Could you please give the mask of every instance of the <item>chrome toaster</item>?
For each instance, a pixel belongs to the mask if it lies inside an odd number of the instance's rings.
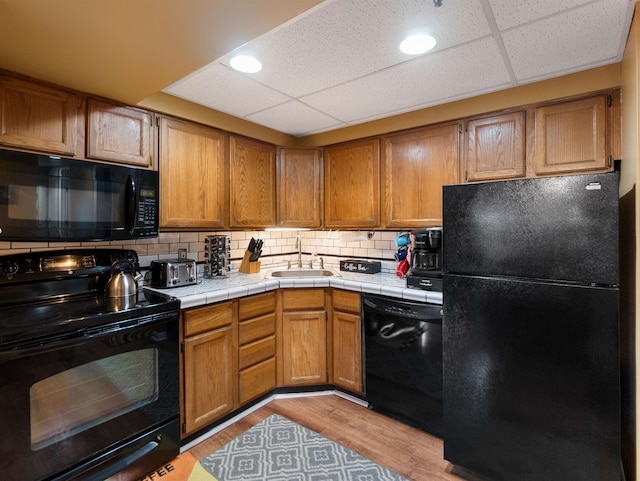
[[[181,287],[197,283],[196,261],[187,259],[169,259],[165,260],[151,261],[150,268],[151,275],[150,286],[161,288]]]

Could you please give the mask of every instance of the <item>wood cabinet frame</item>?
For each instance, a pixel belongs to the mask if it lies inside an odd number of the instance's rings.
[[[381,217],[380,210],[381,206],[380,161],[380,144],[379,137],[335,145],[324,148],[324,226],[332,228],[375,228],[381,226]]]
[[[525,177],[526,173],[526,112],[522,110],[508,112],[472,119],[465,123],[464,150],[464,158],[465,182]]]
[[[230,203],[229,207],[230,215],[230,228],[260,228],[276,226],[276,149],[273,145],[251,139],[235,136],[230,136]]]
[[[277,226],[283,227],[319,228],[322,223],[323,193],[323,182],[322,151],[317,148],[310,149],[290,148],[278,148],[277,153],[276,174],[277,196]]]
[[[224,229],[228,224],[228,165],[227,135],[212,128],[168,117],[159,117],[159,163],[160,185],[160,230],[205,230]]]
[[[388,228],[403,229],[442,225],[442,186],[459,182],[459,150],[460,124],[455,122],[425,127],[397,133],[382,138],[383,154],[382,164],[384,225]]]
[[[79,110],[82,103],[77,95],[58,89],[52,88],[36,83],[0,75],[0,143],[8,146],[70,156],[78,155],[76,142],[78,125]],[[81,158],[85,152],[79,152]]]
[[[153,113],[142,109],[109,103],[90,98],[87,102],[87,158],[128,164],[140,167],[154,168],[154,149],[153,144],[154,138]]]

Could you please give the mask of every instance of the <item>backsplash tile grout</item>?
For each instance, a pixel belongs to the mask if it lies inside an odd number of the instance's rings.
[[[284,265],[289,261],[297,262],[296,235],[300,235],[302,244],[303,260],[305,264],[315,256],[324,258],[325,265],[337,268],[341,259],[356,258],[382,261],[382,272],[395,272],[396,263],[394,257],[396,250],[395,238],[399,232],[383,231],[374,231],[370,240],[367,232],[337,231],[226,231],[204,232],[161,232],[157,238],[122,241],[78,242],[0,242],[0,255],[8,255],[18,253],[57,249],[63,250],[81,247],[112,247],[137,250],[142,269],[147,268],[153,260],[177,258],[178,249],[187,249],[187,257],[200,263],[204,262],[204,240],[207,235],[229,235],[231,242],[232,271],[236,271],[251,238],[261,238],[264,242],[261,264],[263,269]]]

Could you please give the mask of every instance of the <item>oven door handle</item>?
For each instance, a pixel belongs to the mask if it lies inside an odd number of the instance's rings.
[[[170,310],[130,320],[92,327],[84,328],[54,336],[50,336],[42,338],[9,344],[4,347],[0,347],[0,356],[4,359],[11,359],[34,353],[39,353],[71,347],[82,343],[94,338],[111,335],[116,332],[120,332],[145,326],[158,325],[178,319],[179,311],[175,310]]]
[[[111,459],[108,466],[96,472],[81,472],[78,477],[72,477],[71,479],[90,481],[102,481],[108,478],[113,474],[122,471],[160,446],[159,442],[153,440],[148,442],[133,452],[119,459],[116,457]]]
[[[125,227],[129,236],[132,236],[135,230],[136,224],[136,208],[137,192],[135,180],[132,175],[129,175],[126,182],[125,191]]]
[[[27,355],[44,353],[67,348],[79,345],[86,341],[83,330],[79,330],[55,336],[52,336],[40,339],[30,340],[22,342],[16,344],[12,344],[0,349],[0,357],[3,361],[23,357]]]

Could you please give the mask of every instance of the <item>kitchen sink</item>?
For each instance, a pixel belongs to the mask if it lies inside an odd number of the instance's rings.
[[[309,278],[322,277],[341,276],[338,272],[329,268],[316,269],[310,268],[292,268],[288,269],[282,269],[269,271],[266,276],[268,278]]]

